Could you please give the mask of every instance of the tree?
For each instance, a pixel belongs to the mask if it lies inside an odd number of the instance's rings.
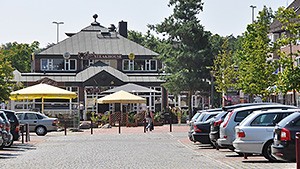
[[[277,39],[275,43],[275,47],[277,47],[277,52],[280,57],[279,61],[281,69],[278,74],[278,80],[276,83],[278,91],[285,95],[288,91],[293,91],[294,101],[294,105],[297,105],[296,100],[296,90],[300,91],[300,68],[297,66],[295,66],[295,57],[299,55],[299,51],[293,52],[292,46],[297,44],[297,40],[299,40],[300,30],[299,31],[300,24],[299,20],[300,16],[296,14],[296,11],[292,8],[279,8],[276,14],[275,19],[279,21],[282,26],[282,31],[284,32],[281,37]],[[280,49],[284,46],[286,46],[288,50],[286,51]]]
[[[4,55],[4,49],[0,48],[0,101],[4,101],[8,99],[10,94],[12,85],[11,81],[13,78],[13,69],[10,62]]]
[[[273,17],[272,10],[265,7],[260,12],[257,21],[247,26],[247,31],[243,34],[242,45],[242,49],[237,56],[238,73],[237,88],[243,91],[244,93],[252,95],[259,95],[265,98],[269,95],[269,90],[265,90],[270,86],[273,86],[277,76],[273,73],[276,69],[276,63],[267,61],[267,59],[271,57],[270,54],[272,51],[272,47],[270,44],[270,40],[268,37],[270,24]]]
[[[222,49],[218,55],[216,57],[214,61],[213,72],[215,78],[216,88],[217,91],[223,93],[221,94],[226,94],[229,89],[234,89],[236,81],[237,73],[235,69],[236,67],[233,55],[233,51],[229,48],[229,38],[226,38],[222,45]],[[224,97],[222,101],[224,107]]]
[[[9,61],[13,67],[13,68],[18,70],[21,72],[30,72],[31,68],[31,59],[32,53],[33,53],[37,51],[39,46],[39,42],[36,41],[31,44],[18,44],[17,42],[9,43],[6,44],[1,47],[3,51],[2,52],[3,56]]]
[[[163,34],[166,38],[167,43],[164,44],[160,54],[160,59],[164,62],[166,75],[164,78],[167,81],[162,85],[174,94],[178,94],[182,91],[187,91],[189,111],[190,111],[189,115],[190,119],[192,115],[191,106],[191,98],[195,91],[199,91],[206,94],[209,89],[209,85],[206,79],[210,79],[210,74],[207,67],[212,65],[213,59],[211,51],[211,46],[209,39],[211,33],[207,31],[204,31],[204,27],[200,23],[196,16],[203,10],[203,4],[201,0],[170,0],[168,5],[169,7],[174,6],[173,13],[169,17],[164,19],[164,21],[159,24],[153,25],[149,25],[149,29],[156,31],[156,33]]]
[[[161,40],[150,33],[150,31],[146,31],[148,32],[144,35],[140,32],[132,31],[128,31],[128,39],[129,39],[151,50],[158,53],[160,52],[162,43],[163,43],[163,40]]]

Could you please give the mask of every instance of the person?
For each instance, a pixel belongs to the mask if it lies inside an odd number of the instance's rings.
[[[151,112],[149,109],[149,108],[148,106],[145,114],[146,123],[147,122],[148,123],[146,127],[146,131],[150,130],[151,132],[151,127],[153,116],[152,110]]]

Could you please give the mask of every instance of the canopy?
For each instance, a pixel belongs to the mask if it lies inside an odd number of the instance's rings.
[[[46,84],[38,84],[32,86],[15,91],[11,92],[10,95],[10,99],[13,100],[33,99],[47,98],[50,99],[72,99],[77,97],[76,93],[74,92],[69,91],[53,86]]]
[[[116,92],[112,94],[105,96],[99,99],[97,99],[97,103],[103,104],[108,103],[122,103],[126,104],[131,103],[146,103],[146,99],[136,95],[129,93],[125,91],[121,90],[121,91]]]
[[[158,93],[159,91],[151,89],[146,87],[131,83],[129,83],[124,85],[123,85],[115,88],[104,91],[101,93],[113,93],[121,90],[131,93],[142,93],[153,92]]]
[[[14,91],[10,93],[10,98],[11,100],[36,99],[42,99],[42,110],[40,111],[44,112],[44,100],[45,98],[50,99],[70,99],[70,100],[77,97],[77,94],[74,92],[69,91],[53,86],[46,84],[38,84],[32,86],[15,91]]]

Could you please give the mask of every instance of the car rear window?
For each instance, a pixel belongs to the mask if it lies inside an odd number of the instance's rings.
[[[234,120],[236,122],[240,122],[244,120],[248,115],[252,113],[252,111],[247,110],[245,111],[241,111],[237,112],[237,113]]]
[[[282,119],[292,113],[293,112],[289,112],[285,113],[269,113],[261,114],[254,119],[251,123],[251,126],[275,126],[276,124],[277,123]]]

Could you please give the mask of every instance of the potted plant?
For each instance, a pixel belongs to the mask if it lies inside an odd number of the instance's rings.
[[[161,121],[161,113],[160,112],[156,112],[156,114],[155,112],[153,117],[154,123],[154,125],[162,125],[163,123]]]
[[[131,112],[127,114],[126,126],[129,127],[136,127],[137,125],[137,121],[135,117],[135,113],[133,112]]]

